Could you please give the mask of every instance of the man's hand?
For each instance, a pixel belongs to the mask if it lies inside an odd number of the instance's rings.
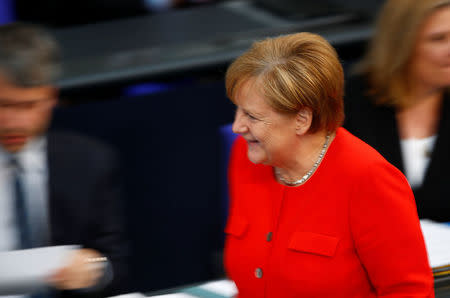
[[[104,262],[101,261],[106,259],[97,251],[90,249],[81,249],[75,251],[69,258],[69,259],[65,266],[53,274],[49,279],[49,283],[54,287],[61,290],[71,290],[85,288],[94,286],[103,274]]]

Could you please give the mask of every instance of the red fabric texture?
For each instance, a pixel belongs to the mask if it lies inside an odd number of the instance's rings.
[[[434,297],[432,272],[429,265],[412,192],[403,174],[388,162],[372,148],[340,127],[321,164],[311,178],[303,185],[296,187],[284,186],[275,181],[272,167],[252,164],[247,157],[247,144],[243,138],[238,138],[233,147],[229,171],[231,203],[229,217],[226,229],[225,266],[229,277],[234,280],[239,291],[239,298],[341,297]],[[266,235],[272,231],[272,238]]]

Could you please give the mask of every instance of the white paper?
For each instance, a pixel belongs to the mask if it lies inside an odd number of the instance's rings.
[[[422,231],[424,236],[425,242],[427,248],[429,260],[431,267],[436,267],[445,266],[450,264],[450,226],[441,223],[437,223],[430,220],[420,220]]]
[[[230,280],[219,280],[221,281],[216,281],[207,283],[199,287],[201,288],[220,295],[223,296],[227,297],[231,297],[235,296],[238,292],[234,282]]]
[[[150,296],[148,297],[155,298],[198,298],[198,297],[183,293],[175,293],[174,294],[158,295],[154,296]]]
[[[125,294],[114,296],[108,297],[111,298],[141,298],[148,297],[146,296],[141,293],[135,292],[137,293],[131,293]]]
[[[20,295],[34,292],[46,286],[46,279],[58,269],[64,266],[70,253],[80,246],[72,245],[70,246],[58,246],[38,248],[23,250],[0,252],[0,295]]]

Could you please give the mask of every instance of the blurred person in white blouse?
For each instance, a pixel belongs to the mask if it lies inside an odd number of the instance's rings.
[[[427,218],[438,221],[450,222],[450,170],[450,92],[450,0],[388,0],[382,9],[378,18],[376,30],[364,59],[355,67],[355,74],[346,83],[346,94],[345,99],[346,119],[344,125],[348,130],[375,148],[391,163],[401,170],[406,176],[414,192],[420,218]]]

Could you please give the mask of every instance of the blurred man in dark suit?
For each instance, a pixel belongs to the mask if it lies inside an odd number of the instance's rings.
[[[57,102],[58,92],[53,84],[60,70],[59,49],[52,37],[44,29],[31,25],[17,23],[0,27],[0,205],[0,251],[6,251],[44,246],[76,244],[82,248],[73,251],[63,267],[48,277],[48,285],[64,295],[79,295],[100,296],[111,295],[121,291],[126,275],[126,261],[127,248],[123,236],[123,227],[119,209],[119,188],[118,167],[115,155],[109,147],[87,138],[63,133],[46,133],[53,110]]]

